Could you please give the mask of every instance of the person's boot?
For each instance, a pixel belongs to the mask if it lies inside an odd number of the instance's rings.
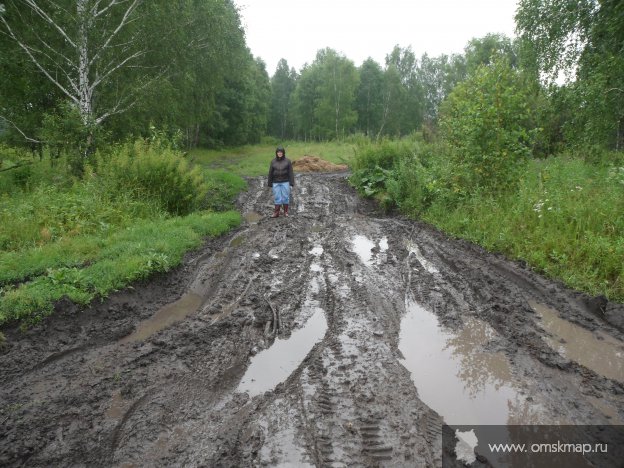
[[[284,216],[287,217],[289,216],[288,209],[289,211],[289,206],[288,204],[284,204],[283,206],[284,212]]]
[[[280,209],[280,205],[275,205],[274,207],[274,211],[271,217],[274,218],[275,218],[279,217]]]

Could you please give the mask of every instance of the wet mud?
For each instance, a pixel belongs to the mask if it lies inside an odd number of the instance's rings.
[[[290,218],[271,219],[272,203],[264,178],[253,178],[237,202],[245,220],[240,228],[188,255],[179,269],[121,292],[84,310],[61,300],[55,315],[27,331],[5,326],[6,344],[0,349],[0,466],[441,466],[443,424],[621,424],[624,419],[624,306],[581,294],[466,242],[452,239],[424,224],[379,212],[373,203],[359,198],[347,183],[345,173],[297,174]]]

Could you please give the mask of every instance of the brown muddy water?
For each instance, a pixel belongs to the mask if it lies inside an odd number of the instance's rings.
[[[624,341],[614,338],[599,330],[592,332],[560,317],[557,311],[547,306],[531,301],[530,304],[539,314],[543,328],[550,334],[544,337],[545,341],[556,351],[564,357],[580,364],[608,378],[624,383]]]
[[[443,424],[499,424],[510,430],[517,424],[573,424],[580,428],[621,424],[624,417],[624,387],[622,375],[623,305],[608,303],[604,314],[591,312],[592,299],[468,243],[451,239],[425,224],[379,211],[373,202],[358,198],[342,174],[298,175],[291,217],[271,219],[272,200],[264,178],[252,178],[237,204],[246,221],[239,229],[188,254],[180,268],[115,295],[84,310],[66,300],[60,301],[53,316],[23,332],[17,325],[1,329],[7,340],[0,353],[0,466],[156,466],[314,466],[318,467],[441,466],[443,452],[460,462],[442,442]],[[471,429],[463,431],[462,461],[476,459]],[[480,467],[496,462],[479,458]]]

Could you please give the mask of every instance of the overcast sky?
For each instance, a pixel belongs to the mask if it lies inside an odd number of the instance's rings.
[[[454,53],[461,53],[468,40],[491,33],[501,33],[514,37],[514,15],[518,0],[269,0],[234,0],[240,9],[248,45],[255,57],[260,57],[266,62],[268,74],[272,76],[281,57],[287,59],[289,65],[299,71],[305,62],[312,63],[318,49],[330,47],[350,58],[358,66],[370,56],[383,66],[385,62],[385,57],[397,43],[402,47],[411,46],[417,57],[426,52],[431,56]]]

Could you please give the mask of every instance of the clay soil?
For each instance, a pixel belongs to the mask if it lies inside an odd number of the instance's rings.
[[[188,255],[179,269],[118,293],[84,310],[61,300],[54,315],[24,332],[15,325],[2,328],[7,339],[0,352],[0,465],[7,466],[441,466],[441,434],[445,413],[445,384],[438,384],[438,401],[426,399],[423,385],[436,375],[419,379],[409,367],[409,346],[424,344],[426,337],[411,333],[406,320],[419,310],[426,311],[433,329],[457,339],[446,346],[457,355],[470,356],[478,348],[480,359],[462,359],[462,371],[449,376],[465,378],[477,393],[489,380],[514,391],[517,410],[479,410],[476,419],[500,416],[508,423],[618,424],[624,419],[624,386],[619,365],[604,370],[557,348],[567,341],[548,332],[536,306],[549,308],[560,319],[616,348],[624,341],[623,306],[574,292],[525,268],[468,243],[452,239],[425,224],[380,212],[370,201],[360,199],[346,181],[345,173],[297,174],[290,217],[271,219],[272,200],[264,178],[249,178],[249,189],[237,201],[246,220],[240,228]],[[257,360],[286,344],[270,361],[269,368],[250,374]],[[479,368],[491,356],[496,356],[499,375],[493,378]],[[483,338],[457,338],[468,329],[482,330]],[[424,355],[410,357],[417,364],[434,358]]]

